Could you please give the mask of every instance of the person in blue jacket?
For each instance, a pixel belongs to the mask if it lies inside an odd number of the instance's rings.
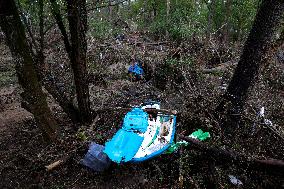
[[[128,69],[128,73],[131,81],[137,81],[143,79],[144,73],[144,71],[142,67],[143,66],[141,62],[139,60],[135,59],[134,60]]]

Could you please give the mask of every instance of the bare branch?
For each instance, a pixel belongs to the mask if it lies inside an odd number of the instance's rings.
[[[121,4],[129,0],[124,0],[117,2],[115,0],[114,0],[112,1],[111,0],[110,4],[103,5],[89,8],[89,9],[86,10],[89,11],[90,11],[98,9],[107,7],[114,6]],[[111,5],[112,2],[116,2],[117,3],[112,4]]]

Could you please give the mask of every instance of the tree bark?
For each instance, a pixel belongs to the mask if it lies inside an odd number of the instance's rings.
[[[208,23],[206,32],[207,42],[209,42],[211,33],[213,30],[214,26],[214,22],[215,8],[215,1],[217,0],[213,0],[209,3],[207,3],[208,11]]]
[[[62,37],[62,38],[64,42],[65,48],[68,55],[69,59],[71,59],[71,47],[68,36],[66,29],[64,25],[62,17],[60,13],[59,5],[57,4],[56,0],[50,0],[51,5],[52,9],[51,10],[53,15],[60,30]]]
[[[250,87],[252,87],[260,72],[267,62],[267,52],[272,43],[273,38],[277,29],[279,29],[284,13],[284,0],[263,0],[259,10],[257,14],[248,38],[246,42],[239,62],[222,101],[217,108],[218,111],[224,111],[224,106],[228,101],[232,103],[232,109],[234,113],[239,114],[242,112],[245,103],[248,95],[248,91]]]
[[[74,75],[78,105],[80,113],[81,118],[83,123],[87,123],[91,121],[91,113],[89,95],[88,77],[87,70],[86,61],[87,43],[86,39],[87,21],[86,0],[67,0],[67,7],[69,26],[71,37],[71,60],[70,58],[72,68]]]
[[[227,0],[225,4],[226,13],[225,18],[225,22],[226,26],[224,28],[224,43],[227,45],[229,45],[230,39],[230,18],[231,14],[232,0]]]
[[[10,49],[16,66],[16,70],[18,78],[19,84],[23,87],[23,92],[21,95],[24,101],[28,108],[34,116],[37,123],[41,129],[43,133],[44,138],[50,141],[56,141],[57,137],[57,124],[51,113],[51,112],[47,104],[46,97],[42,90],[42,87],[37,76],[34,61],[31,54],[31,49],[29,48],[25,34],[24,28],[21,22],[18,11],[15,4],[14,0],[0,0],[0,25],[6,37],[6,41]]]

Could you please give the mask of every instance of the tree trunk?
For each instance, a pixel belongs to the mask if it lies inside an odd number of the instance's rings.
[[[23,99],[29,110],[33,114],[36,121],[43,133],[43,135],[47,140],[56,141],[57,137],[57,126],[56,122],[53,117],[47,104],[46,97],[42,90],[42,87],[38,79],[35,67],[34,61],[31,54],[31,49],[29,48],[25,34],[24,28],[21,22],[18,11],[15,4],[14,0],[0,0],[0,25],[2,29],[6,36],[6,40],[11,52],[16,66],[16,70],[19,82],[22,87],[24,92],[21,95]]]
[[[226,11],[224,12],[226,12],[225,19],[225,24],[226,24],[224,28],[224,39],[223,39],[225,44],[228,45],[229,45],[230,39],[230,32],[229,34],[230,26],[231,26],[230,23],[231,8],[232,4],[232,0],[227,0],[225,3],[225,7]]]
[[[38,54],[39,52],[38,57],[41,60],[43,61],[39,61],[43,64],[39,66],[43,66],[44,62],[44,17],[43,13],[44,9],[44,5],[43,0],[39,0],[39,8],[38,12],[39,20],[39,27],[40,41],[39,39],[40,45],[39,49]]]
[[[71,37],[71,60],[70,58],[72,68],[74,75],[77,97],[78,105],[80,113],[81,118],[83,123],[87,123],[91,121],[91,113],[89,95],[88,77],[87,72],[86,61],[87,43],[86,39],[87,21],[86,0],[67,0],[67,7],[69,26]]]
[[[44,49],[44,41],[43,24],[43,3],[42,5],[43,0],[39,1],[40,10],[39,8],[40,30],[40,48],[38,56],[38,72],[40,73],[41,77],[43,80],[43,84],[45,88],[53,97],[59,104],[63,110],[69,117],[72,121],[74,123],[75,123],[79,122],[80,118],[79,117],[79,111],[74,105],[70,99],[63,93],[59,91],[54,80],[47,79],[47,78],[43,76],[48,73],[49,73],[50,75],[49,70],[44,69],[43,65],[45,60],[43,51]],[[68,37],[67,32],[64,25],[63,20],[61,16],[59,6],[56,2],[55,0],[50,0],[52,9],[52,13],[60,30],[65,46],[66,51],[70,60],[71,56],[71,48]]]
[[[71,59],[71,44],[70,46],[68,35],[64,25],[63,20],[61,16],[59,6],[56,1],[57,0],[50,0],[52,9],[51,10],[54,17],[59,28],[62,35],[62,36],[64,43],[66,51],[68,55],[69,59]]]
[[[113,10],[111,9],[113,9],[111,4],[112,0],[109,0],[108,3],[108,20],[110,21],[111,20],[113,16],[112,17],[113,13]]]
[[[267,52],[272,43],[273,38],[276,30],[279,29],[284,13],[284,0],[263,0],[254,22],[251,30],[247,40],[244,47],[241,57],[231,81],[226,92],[224,96],[225,99],[221,102],[217,108],[218,111],[224,111],[224,106],[228,101],[232,103],[232,109],[236,114],[240,114],[246,101],[248,93],[248,89],[254,85],[254,83],[262,69],[267,62]]]
[[[215,0],[212,0],[211,2],[207,4],[208,10],[208,22],[207,29],[206,33],[208,41],[210,40],[210,35],[214,27],[214,23],[213,21],[215,13]]]

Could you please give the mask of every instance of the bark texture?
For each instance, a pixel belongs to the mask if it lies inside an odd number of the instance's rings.
[[[14,0],[0,0],[0,25],[6,37],[6,41],[10,49],[16,66],[16,70],[19,82],[23,89],[23,93],[21,95],[23,99],[24,103],[32,114],[33,114],[35,119],[42,131],[44,136],[47,140],[56,141],[57,137],[57,125],[47,104],[46,97],[42,90],[42,87],[37,76],[35,65],[31,54],[31,50],[27,42],[23,25],[22,24]]]
[[[281,20],[283,19],[284,11],[284,0],[263,0],[254,22],[251,30],[247,40],[244,47],[241,57],[231,81],[226,92],[225,96],[225,100],[221,103],[217,109],[223,109],[226,102],[224,101],[229,101],[232,103],[233,107],[235,113],[240,113],[242,110],[247,98],[249,88],[253,86],[255,81],[259,75],[262,69],[267,62],[267,53],[272,43],[275,33],[281,26]]]
[[[91,113],[89,96],[88,77],[86,63],[87,41],[86,42],[87,21],[86,0],[67,0],[67,7],[69,26],[70,33],[71,39],[71,55],[70,59],[72,68],[74,75],[78,105],[80,113],[81,118],[83,123],[87,123],[91,121]]]

